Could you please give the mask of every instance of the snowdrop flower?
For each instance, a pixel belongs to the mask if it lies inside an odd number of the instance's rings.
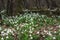
[[[6,33],[4,33],[4,35],[9,35]]]
[[[6,38],[9,38],[7,35]]]
[[[32,24],[31,22],[30,24]]]
[[[56,37],[53,37],[53,39],[56,39]]]
[[[12,34],[14,34],[12,30],[11,33]]]
[[[14,16],[17,18],[18,18],[18,16]]]
[[[58,27],[60,28],[60,24]]]
[[[3,34],[5,32],[3,31],[0,33]]]
[[[29,36],[31,37],[33,35],[30,34]]]
[[[0,27],[0,30],[2,30],[2,27]]]
[[[26,29],[25,31],[27,31]]]
[[[34,18],[31,18],[31,22],[33,19]]]
[[[39,24],[35,25],[35,26],[39,26],[37,25]]]
[[[13,30],[9,29],[7,30],[11,32]]]
[[[8,33],[12,30],[10,30],[8,28],[7,33]]]
[[[55,30],[54,33],[57,33]]]
[[[18,24],[17,24],[13,26],[18,26]]]
[[[11,16],[14,18],[15,18],[15,16]]]
[[[33,22],[30,23],[33,24]]]
[[[7,31],[7,29],[4,29],[4,31]]]
[[[33,37],[30,37],[30,39],[33,39]]]
[[[12,22],[13,25],[15,22]]]
[[[29,28],[31,29],[31,25]]]
[[[60,32],[60,29],[59,30]]]
[[[6,32],[5,35],[8,35]]]
[[[28,11],[28,9],[24,9],[26,10],[22,10],[24,11]],[[26,14],[26,13],[25,12],[25,14]]]
[[[5,34],[3,30],[1,33],[1,36],[5,36]]]
[[[24,25],[21,25],[22,28]]]
[[[2,40],[4,40],[3,36],[1,39]]]
[[[48,31],[44,30],[45,33],[48,33],[46,32]]]
[[[15,23],[19,22],[17,21],[19,20],[15,21]]]
[[[11,20],[8,21],[11,22]]]
[[[6,11],[6,10],[2,10],[1,13],[7,12]]]
[[[44,15],[42,15],[42,18],[46,16]]]
[[[2,34],[1,35],[1,36],[5,36],[5,33],[4,33]]]
[[[2,33],[4,34],[1,34],[1,36],[5,36],[9,34],[6,33]]]
[[[9,31],[6,32],[9,33]]]
[[[15,33],[11,34],[14,35],[14,34]]]
[[[36,33],[39,34],[39,31]]]
[[[52,36],[51,32],[46,33],[51,36]]]
[[[34,28],[31,29],[34,30]]]
[[[17,30],[19,30],[19,27],[17,27]]]
[[[49,28],[52,30],[53,28],[54,27]]]
[[[45,35],[42,36],[45,37]]]
[[[23,34],[25,32],[20,32]]]
[[[60,33],[59,34],[60,36]]]
[[[13,30],[9,29],[8,28],[7,33],[12,33],[13,35]]]
[[[30,33],[32,33],[31,29],[29,32]]]

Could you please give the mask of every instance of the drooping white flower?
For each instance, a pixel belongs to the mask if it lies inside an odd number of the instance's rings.
[[[19,27],[17,27],[17,30],[19,30]]]
[[[33,37],[30,37],[30,39],[33,39]]]
[[[10,33],[11,30],[10,31],[8,28],[7,33]]]
[[[30,34],[29,36],[31,37],[33,35]]]
[[[13,35],[13,30],[9,29],[8,28],[7,33],[12,33]]]
[[[0,27],[0,30],[2,30],[2,27]]]
[[[34,18],[31,18],[31,22],[33,19]]]
[[[14,33],[11,35],[16,35]]]
[[[48,33],[46,32],[48,31],[44,30],[45,33]]]
[[[15,21],[16,24],[18,21]]]
[[[26,29],[25,31],[27,31]]]
[[[9,34],[6,33],[2,33],[1,36],[5,36]]]
[[[15,22],[12,22],[13,25]]]
[[[7,29],[4,29],[4,31],[7,31]]]
[[[3,36],[1,39],[2,40],[4,40]]]
[[[13,26],[18,26],[18,24],[17,24]]]
[[[59,34],[60,36],[60,33]]]
[[[25,32],[20,32],[23,34]]]
[[[45,35],[42,36],[45,37]]]
[[[39,34],[40,32],[38,30],[36,34]]]
[[[7,35],[6,38],[9,38]]]
[[[35,25],[35,26],[39,26],[37,25],[39,24]]]
[[[53,39],[56,39],[56,37],[53,37]]]
[[[6,11],[6,10],[2,10],[1,13],[7,12]]]
[[[57,33],[55,30],[54,33]]]
[[[34,28],[31,29],[34,30]]]
[[[3,34],[5,32],[3,31],[0,33]]]
[[[51,32],[49,31],[47,34],[51,36],[52,36]]]
[[[30,30],[29,33],[32,33],[32,30]]]
[[[60,28],[60,24],[58,27]]]
[[[41,18],[45,17],[45,15],[40,15],[43,17]]]

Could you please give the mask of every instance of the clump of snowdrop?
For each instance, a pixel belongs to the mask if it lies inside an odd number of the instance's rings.
[[[6,32],[5,34],[3,30],[1,33],[1,36],[6,36]]]
[[[8,35],[11,34],[13,35],[14,34],[14,30],[13,30],[9,28],[8,28],[6,29],[5,29],[1,31],[1,35],[2,37],[6,36],[7,39],[8,37]]]
[[[8,36],[10,33],[11,35],[15,35],[14,32],[20,33],[17,35],[20,36],[19,38],[21,37],[22,38],[23,35],[23,40],[33,40],[33,39],[37,40],[36,38],[38,37],[41,38],[41,37],[45,37],[45,38],[48,36],[52,37],[52,39],[54,39],[55,40],[56,39],[56,37],[53,37],[55,35],[57,34],[57,30],[55,30],[60,28],[60,25],[57,26],[55,27],[55,26],[52,26],[50,27],[50,24],[56,23],[55,21],[57,21],[54,18],[50,18],[45,15],[40,15],[38,13],[36,14],[36,13],[33,13],[31,12],[31,14],[28,13],[27,11],[28,14],[20,15],[19,17],[18,16],[13,16],[9,18],[4,19],[4,22],[5,24],[9,24],[10,25],[10,27],[12,27],[12,29],[11,28],[8,28],[3,30],[0,28],[0,30],[2,30],[1,32],[1,36],[3,36],[2,39],[3,39],[4,36],[6,36],[6,38],[9,38],[9,36]],[[58,35],[60,35],[60,33],[58,33]],[[43,27],[43,26],[45,26]],[[57,28],[57,27],[59,27]],[[37,30],[39,30],[37,31]],[[48,25],[47,24],[48,24]],[[14,29],[15,28],[15,29]],[[59,31],[60,32],[60,31]],[[39,35],[39,36],[38,36]],[[42,35],[42,36],[41,36]],[[21,40],[21,39],[20,40]]]

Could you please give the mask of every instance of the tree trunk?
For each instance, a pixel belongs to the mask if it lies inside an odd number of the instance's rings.
[[[7,14],[10,16],[14,15],[13,14],[13,0],[7,0]]]

